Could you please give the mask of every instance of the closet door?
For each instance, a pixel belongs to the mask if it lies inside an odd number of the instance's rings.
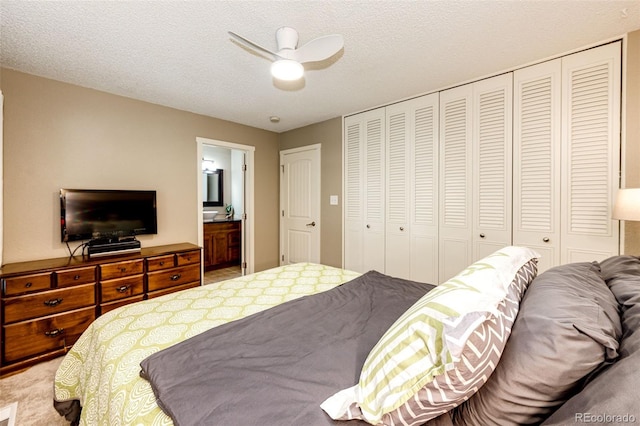
[[[373,269],[384,272],[384,161],[385,115],[384,107],[383,108],[344,118],[344,138],[345,226],[344,261],[346,269],[363,272]]]
[[[440,142],[439,217],[439,282],[443,282],[455,275],[472,263],[473,252],[472,247],[472,151],[471,147],[472,121],[472,83],[440,92]]]
[[[512,235],[512,73],[502,75],[474,83],[473,90],[473,261],[481,259],[506,246],[511,245]]]
[[[619,186],[621,63],[621,42],[616,42],[607,45],[570,55],[562,58],[562,115],[563,119],[562,146],[562,177],[561,231],[561,263],[600,260],[619,253],[619,223],[610,219],[616,190]]]
[[[386,114],[387,138],[386,161],[387,176],[386,205],[386,241],[385,270],[390,275],[423,282],[438,283],[438,223],[437,219],[438,207],[438,93],[399,103],[387,108]]]
[[[538,268],[539,273],[560,263],[560,195],[561,111],[561,60],[558,59],[514,71],[513,168],[513,244],[530,247],[540,253]]]

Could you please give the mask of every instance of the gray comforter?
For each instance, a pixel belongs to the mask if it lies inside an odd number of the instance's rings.
[[[336,424],[319,408],[322,402],[337,391],[355,385],[367,355],[382,335],[403,312],[434,286],[394,278],[372,271],[331,290],[294,300],[234,322],[217,327],[150,356],[141,363],[141,376],[150,381],[160,407],[171,417],[176,425],[327,425]],[[358,424],[354,421],[339,424]]]

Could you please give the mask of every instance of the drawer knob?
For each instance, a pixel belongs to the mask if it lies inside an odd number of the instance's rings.
[[[52,337],[52,338],[64,333],[64,329],[60,328],[62,329],[56,329],[51,331],[47,331],[43,334],[48,337]]]
[[[164,261],[160,261],[159,264],[160,266],[164,266],[165,262]]]
[[[126,267],[121,267],[120,270],[120,272],[124,273],[124,271],[125,273],[127,269],[126,268]]]
[[[172,276],[169,278],[173,281],[176,281],[180,279],[181,278],[181,274],[176,274]]]
[[[44,302],[45,305],[48,306],[53,307],[58,305],[62,303],[63,299],[61,298],[56,298],[58,299],[53,299],[45,301]]]
[[[79,280],[80,279],[80,275],[76,275],[72,278],[75,280]]]
[[[26,288],[30,288],[32,286],[32,282],[27,282],[25,285]]]
[[[117,288],[116,290],[121,293],[125,293],[130,287],[129,285],[125,285]]]

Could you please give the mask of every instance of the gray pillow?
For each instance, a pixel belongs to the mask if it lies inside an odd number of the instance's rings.
[[[534,279],[523,298],[518,316],[498,366],[485,385],[473,397],[452,411],[453,423],[457,425],[504,425],[538,424],[574,394],[583,384],[590,374],[607,361],[617,357],[618,341],[621,332],[618,303],[602,278],[598,262],[562,265],[548,270]]]
[[[568,401],[543,424],[547,425],[582,424],[586,423],[611,424],[635,423],[640,421],[640,400],[638,396],[638,387],[640,383],[640,259],[632,256],[616,256],[601,262],[602,274],[604,279],[619,303],[623,332],[619,347],[620,357],[616,362],[599,373],[583,390]]]

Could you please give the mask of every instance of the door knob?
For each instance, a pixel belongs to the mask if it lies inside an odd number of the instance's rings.
[[[485,238],[485,234],[484,233],[480,233],[482,234],[479,234],[480,238]]]
[[[545,237],[541,240],[546,243],[550,241],[549,237]]]
[[[316,225],[315,221],[311,221],[313,222],[306,224],[306,226],[316,227],[314,226]]]

